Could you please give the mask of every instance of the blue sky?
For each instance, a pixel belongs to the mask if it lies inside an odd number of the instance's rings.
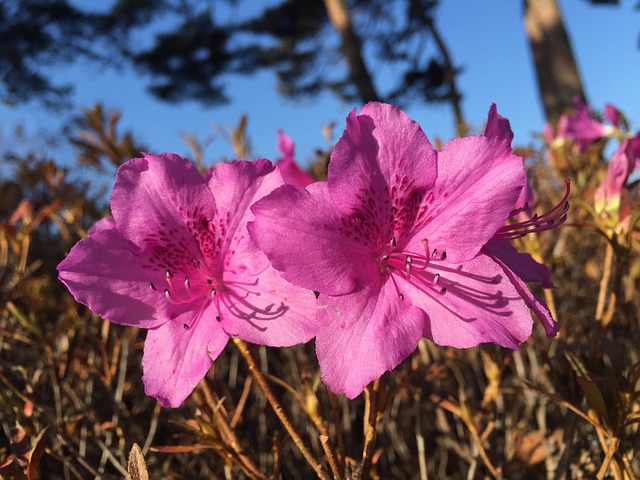
[[[275,76],[268,71],[252,77],[228,77],[226,84],[231,104],[207,108],[192,102],[174,105],[159,102],[144,90],[149,80],[130,70],[121,71],[105,70],[91,64],[80,64],[51,71],[54,82],[72,82],[76,87],[71,101],[79,109],[101,101],[108,108],[122,110],[121,130],[129,130],[153,152],[169,151],[187,155],[189,151],[179,134],[180,131],[196,134],[199,139],[214,138],[205,151],[208,161],[233,157],[232,148],[210,128],[213,122],[221,125],[236,124],[243,112],[249,116],[249,131],[255,156],[277,158],[276,130],[282,128],[294,139],[298,163],[304,166],[316,147],[327,147],[320,128],[332,121],[338,122],[333,134],[339,137],[344,126],[344,119],[351,109],[360,105],[343,103],[328,94],[307,101],[291,101],[277,95]],[[443,0],[437,12],[437,22],[455,63],[465,68],[457,80],[464,95],[463,111],[468,122],[477,130],[481,129],[490,104],[495,101],[500,113],[510,119],[517,144],[528,144],[541,128],[543,120],[530,53],[523,26],[521,0]],[[640,50],[637,45],[640,32],[640,13],[633,9],[633,2],[626,1],[622,7],[593,7],[581,0],[559,0],[589,100],[594,109],[602,109],[607,101],[624,110],[635,129],[640,128]],[[0,105],[0,143],[15,148],[12,131],[16,124],[22,124],[31,143],[20,148],[44,149],[61,162],[74,155],[71,147],[45,135],[58,127],[60,120],[56,115],[34,103],[15,108]],[[454,133],[454,122],[448,105],[415,104],[407,107],[407,113],[421,124],[429,138],[450,139]],[[393,74],[381,65],[372,62],[371,69],[383,76]],[[247,8],[257,8],[262,2],[241,2]]]

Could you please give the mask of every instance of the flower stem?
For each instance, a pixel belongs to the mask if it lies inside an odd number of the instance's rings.
[[[601,279],[595,316],[596,320],[601,323],[602,327],[606,327],[603,321],[603,318],[607,289],[611,275],[612,266],[614,254],[614,250],[611,244],[607,241],[604,263],[603,274]]]
[[[250,351],[247,343],[237,338],[233,337],[233,341],[246,361],[250,371],[278,418],[307,462],[313,469],[321,480],[329,480],[329,476],[320,464],[305,445],[301,437],[282,408],[268,384],[264,375],[263,375]]]
[[[369,476],[369,471],[372,464],[372,458],[374,451],[378,414],[378,402],[381,385],[381,379],[377,378],[373,383],[371,387],[367,390],[368,395],[366,400],[365,409],[369,413],[364,417],[368,419],[365,425],[365,440],[363,448],[362,465],[361,478],[366,480]]]

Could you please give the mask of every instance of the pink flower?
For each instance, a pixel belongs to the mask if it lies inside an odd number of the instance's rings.
[[[303,190],[286,184],[254,204],[255,221],[249,224],[249,234],[288,281],[319,292],[316,344],[322,379],[333,392],[343,392],[350,398],[356,397],[368,383],[392,369],[414,351],[421,336],[443,346],[470,347],[486,341],[516,349],[532,332],[532,320],[525,295],[530,295],[521,280],[510,278],[503,265],[482,251],[484,245],[500,232],[526,182],[521,158],[514,156],[508,143],[497,137],[473,137],[451,140],[437,153],[419,126],[396,107],[369,102],[357,116],[355,110],[348,116],[346,130],[332,153],[327,182],[317,182]]]
[[[248,236],[246,225],[254,217],[249,208],[251,203],[283,183],[268,160],[220,164],[205,178],[186,160],[174,154],[153,155],[145,153],[144,158],[133,159],[120,167],[111,197],[113,220],[100,221],[87,237],[74,246],[68,256],[58,267],[60,278],[78,301],[96,313],[116,323],[149,329],[145,343],[143,361],[145,391],[165,406],[179,406],[207,372],[232,335],[254,343],[278,346],[285,346],[307,341],[315,334],[314,321],[315,301],[312,293],[290,285],[276,272]]]
[[[605,104],[605,116],[612,126],[616,128],[620,128],[623,123],[622,119],[623,115],[616,107],[610,104]]]
[[[584,152],[589,144],[599,139],[612,133],[613,129],[592,118],[587,106],[576,96],[573,101],[574,105],[574,113],[566,116],[565,136],[575,142],[578,146],[580,152]]]
[[[607,174],[603,182],[596,191],[595,198],[595,208],[598,213],[605,212],[612,217],[616,217],[621,220],[628,215],[628,205],[621,211],[621,204],[622,194],[626,183],[633,170],[640,165],[640,131],[635,137],[629,138],[625,138],[613,154],[609,162]]]
[[[295,163],[294,156],[294,146],[293,142],[282,130],[278,130],[278,149],[280,150],[282,157],[276,160],[275,164],[286,183],[304,188],[308,185],[315,182],[316,180],[305,172]]]

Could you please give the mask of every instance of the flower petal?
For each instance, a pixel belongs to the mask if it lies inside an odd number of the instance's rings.
[[[275,164],[286,183],[303,188],[310,184],[315,182],[316,180],[299,167],[295,162],[294,157],[294,145],[292,140],[282,130],[278,130],[278,148],[282,156],[276,160]]]
[[[316,299],[313,291],[290,285],[273,267],[269,266],[257,276],[251,275],[247,272],[225,277],[226,291],[221,294],[222,326],[228,334],[256,344],[281,347],[308,342],[316,333]]]
[[[433,191],[433,201],[421,228],[416,233],[412,242],[418,245],[423,239],[427,239],[430,247],[434,247],[439,251],[446,251],[449,259],[455,264],[475,257],[483,245],[490,240],[507,219],[526,181],[526,176],[521,157],[513,155],[511,148],[506,141],[497,137],[485,137],[479,136],[451,140],[445,144],[438,156],[438,176]]]
[[[510,144],[512,143],[514,136],[512,129],[511,131],[510,123],[508,119],[498,114],[496,105],[492,102],[488,115],[487,121],[485,127],[484,136],[490,137],[491,136],[496,136],[505,140]]]
[[[88,234],[91,235],[100,231],[108,229],[115,229],[116,227],[114,219],[110,217],[106,217],[99,220],[89,229]]]
[[[117,229],[108,227],[108,223],[101,223],[90,236],[83,239],[74,246],[68,255],[58,266],[59,278],[68,288],[77,301],[87,306],[95,313],[116,323],[144,328],[157,327],[176,314],[176,307],[167,303],[161,293],[150,288],[150,283],[154,282],[159,286],[163,280],[164,273],[146,264],[137,247],[122,236]]]
[[[216,165],[210,172],[211,176],[208,183],[211,191],[215,192],[217,211],[217,224],[219,235],[218,241],[223,243],[219,248],[221,261],[224,261],[224,265],[220,264],[218,268],[223,269],[229,268],[237,251],[249,247],[240,245],[248,242],[252,243],[245,225],[255,217],[249,208],[253,203],[284,183],[281,176],[274,168],[270,161],[262,159],[251,162],[243,161],[228,162]],[[252,254],[244,254],[240,260],[246,267],[250,267],[253,271],[262,270],[268,265],[268,261],[264,255],[258,252],[254,246]]]
[[[111,206],[114,219],[118,228],[123,236],[144,250],[150,249],[159,244],[172,250],[179,249],[181,254],[187,257],[200,258],[198,240],[201,232],[208,229],[202,225],[215,217],[216,210],[214,198],[203,177],[186,159],[173,154],[154,155],[145,154],[144,158],[135,158],[124,164],[119,169],[111,197]]]
[[[423,336],[440,345],[452,346],[458,348],[466,348],[486,342],[490,342],[514,349],[531,335],[533,321],[530,312],[522,298],[502,268],[488,256],[481,254],[459,266],[445,261],[430,265],[429,271],[440,275],[436,288],[429,288],[433,282],[418,272],[414,274],[417,278],[410,282],[400,278],[396,279],[400,289],[413,304],[423,310],[427,315]],[[444,293],[437,293],[441,287],[447,288]]]
[[[532,293],[524,282],[540,282],[544,288],[553,288],[550,278],[551,274],[547,267],[534,261],[530,255],[518,253],[509,243],[503,240],[499,241],[507,243],[512,249],[502,249],[498,252],[495,244],[497,241],[492,240],[487,246],[494,244],[492,250],[487,250],[490,257],[502,268],[506,275],[528,306],[536,315],[543,327],[547,336],[551,338],[557,334],[560,328],[560,324],[554,320],[548,308]]]
[[[247,225],[251,237],[285,279],[296,285],[328,294],[344,294],[362,288],[364,284],[380,274],[369,245],[353,238],[351,229],[344,222],[329,197],[326,182],[318,182],[308,186],[305,191],[289,185],[284,185],[254,204],[252,210],[256,219]]]
[[[414,351],[421,336],[425,318],[424,313],[407,302],[400,300],[393,284],[389,281],[380,286],[373,284],[354,294],[335,296],[320,295],[318,302],[318,322],[322,327],[316,336],[316,349],[321,371],[321,379],[333,393],[345,393],[347,397],[352,399],[359,395],[367,384],[378,378],[386,371],[392,370]]]
[[[530,254],[518,252],[509,241],[502,239],[494,238],[483,247],[483,252],[505,265],[524,282],[536,282],[541,284],[543,288],[555,288],[551,280],[551,272],[544,264],[540,264],[532,258]]]
[[[156,398],[163,407],[178,407],[189,395],[206,374],[216,358],[224,348],[229,338],[218,323],[214,321],[215,311],[211,305],[195,319],[192,311],[157,328],[149,330],[146,337],[142,362],[145,393]],[[185,325],[193,324],[193,328],[185,328]]]
[[[385,244],[389,241],[392,227],[399,242],[415,218],[417,207],[428,190],[434,183],[437,172],[435,151],[419,125],[394,106],[373,102],[363,107],[359,116],[353,110],[348,117],[346,130],[334,148],[330,160],[328,176],[329,189],[332,201],[346,215],[359,214],[369,216],[379,231],[379,242]],[[402,219],[404,210],[412,218]]]

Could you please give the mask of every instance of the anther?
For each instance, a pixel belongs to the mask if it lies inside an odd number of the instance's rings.
[[[398,296],[400,300],[404,301],[405,297],[404,298],[404,294],[400,293],[399,294]]]
[[[167,300],[171,301],[172,299],[170,291],[168,289],[164,289],[164,294],[167,299]]]
[[[436,257],[438,253],[437,249],[434,249],[432,252],[431,257],[434,258]]]
[[[411,274],[412,259],[413,258],[409,255],[406,256],[405,265],[405,270],[408,276],[409,275]]]
[[[149,285],[150,289],[156,291],[154,290],[158,290],[157,289],[153,282],[150,282]]]
[[[173,276],[170,270],[168,268],[166,271],[166,278],[169,279],[173,278]]]
[[[391,241],[393,249],[394,247],[394,250],[397,246],[397,243],[396,238],[397,237],[393,236]]]
[[[447,255],[446,251],[443,251],[441,255],[441,259],[440,257],[441,260],[445,260],[447,256]]]
[[[183,328],[184,330],[188,330],[189,329],[189,325],[187,323],[183,323]]]
[[[221,322],[221,318],[218,314],[218,316],[216,316],[216,320],[217,322]]]
[[[445,294],[447,290],[446,287],[442,287],[439,292],[442,296],[443,295]]]
[[[212,279],[207,279],[207,282],[210,286],[213,282]]]
[[[437,285],[440,279],[440,274],[435,274],[433,279],[432,284],[433,286]]]

